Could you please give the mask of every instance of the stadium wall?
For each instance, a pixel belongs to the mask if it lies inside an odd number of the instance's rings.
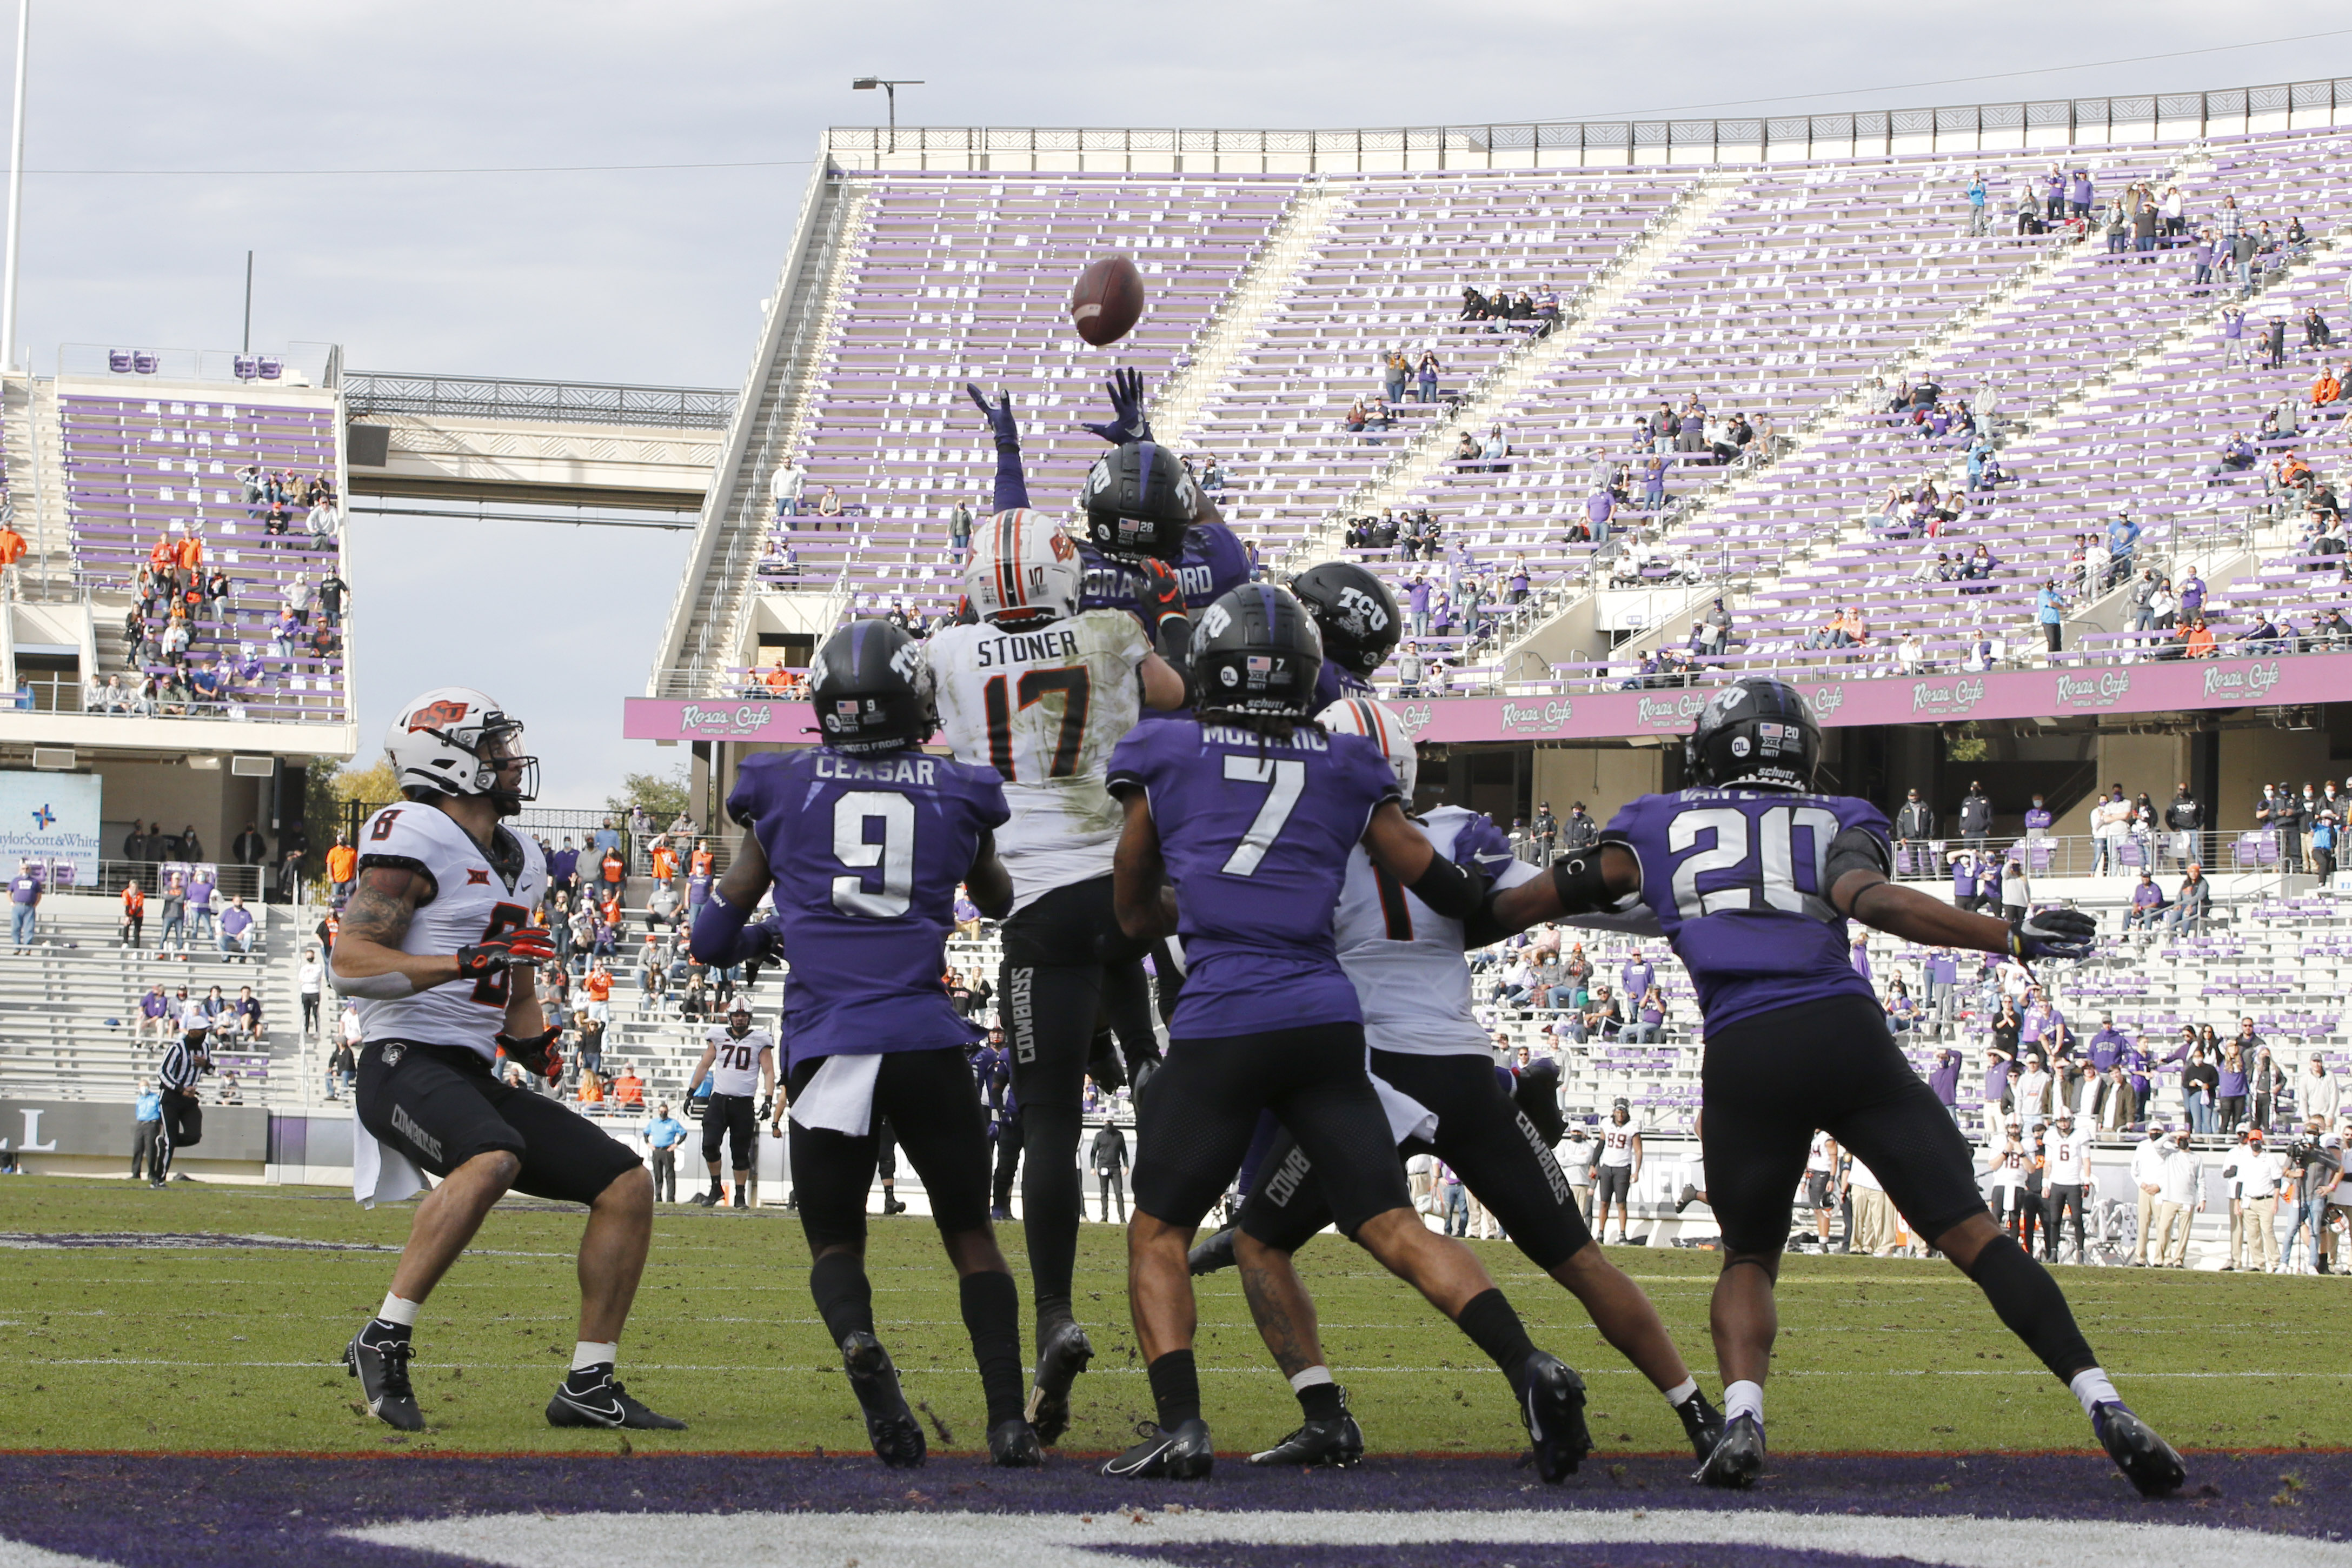
[[[2052,150],[2130,142],[2191,142],[2207,137],[2333,126],[2352,113],[2352,77],[2210,91],[1979,104],[1806,116],[1699,120],[1527,122],[1481,125],[1317,130],[1195,130],[1166,128],[835,127],[825,134],[824,155],[843,168],[983,172],[1061,172],[1307,174],[1314,174],[1642,167],[1797,162],[1913,153]]]

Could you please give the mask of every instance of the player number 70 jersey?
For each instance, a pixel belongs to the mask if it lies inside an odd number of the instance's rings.
[[[754,1027],[739,1039],[726,1025],[710,1027],[705,1040],[714,1052],[710,1072],[713,1092],[748,1098],[758,1092],[760,1060],[775,1047],[772,1036],[766,1030]]]

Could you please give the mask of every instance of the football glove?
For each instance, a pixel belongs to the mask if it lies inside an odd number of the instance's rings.
[[[773,1098],[772,1094],[762,1098],[756,1110],[755,1121],[765,1121],[770,1118]]]
[[[992,429],[996,446],[1001,450],[1018,450],[1020,443],[1018,429],[1009,392],[1000,391],[998,403],[992,404],[975,383],[967,382],[966,392],[980,410]]]
[[[501,1052],[533,1076],[551,1079],[562,1072],[562,1058],[555,1047],[562,1035],[561,1027],[551,1027],[538,1035],[519,1040],[500,1032],[495,1037],[496,1045]]]
[[[1143,619],[1148,635],[1157,639],[1161,622],[1170,616],[1184,616],[1188,615],[1182,582],[1167,562],[1147,556],[1136,564],[1140,579],[1136,590],[1138,612]]]
[[[1114,371],[1107,385],[1115,416],[1107,423],[1081,422],[1082,426],[1115,446],[1148,441],[1153,438],[1149,418],[1144,410],[1144,377],[1139,370],[1122,369]]]
[[[529,927],[507,932],[477,944],[459,947],[455,954],[460,978],[478,979],[505,971],[516,963],[529,963],[551,960],[556,956],[550,931],[543,928]]]
[[[2095,945],[2097,930],[2094,917],[2071,908],[2037,911],[2012,922],[2008,948],[2011,956],[2026,961],[2045,957],[2078,959],[2088,955]]]

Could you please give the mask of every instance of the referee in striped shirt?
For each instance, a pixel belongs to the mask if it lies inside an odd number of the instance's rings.
[[[202,1134],[201,1110],[195,1091],[201,1076],[210,1070],[206,1035],[200,1031],[187,1035],[165,1052],[158,1074],[161,1100],[161,1132],[149,1185],[153,1188],[165,1187],[177,1149],[199,1143]]]

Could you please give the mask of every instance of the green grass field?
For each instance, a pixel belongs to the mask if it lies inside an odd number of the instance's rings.
[[[614,1435],[551,1431],[540,1413],[572,1348],[578,1210],[503,1205],[420,1319],[415,1381],[430,1429],[405,1440],[362,1414],[338,1356],[388,1284],[390,1253],[239,1247],[24,1247],[24,1235],[177,1232],[399,1247],[409,1222],[405,1205],[362,1212],[337,1191],[177,1184],[168,1193],[85,1180],[28,1178],[0,1183],[0,1232],[12,1233],[0,1302],[0,1448],[364,1451],[393,1445],[457,1450],[611,1451]],[[1769,1396],[1776,1451],[2084,1448],[2089,1436],[2072,1398],[2002,1330],[1970,1284],[1943,1263],[1791,1257],[1782,1275],[1780,1365]],[[805,1289],[807,1253],[796,1219],[780,1211],[743,1214],[670,1207],[660,1212],[649,1269],[623,1351],[623,1375],[656,1408],[690,1420],[688,1434],[632,1434],[638,1449],[861,1450],[864,1432]],[[2059,1273],[2089,1336],[2129,1400],[2183,1447],[2334,1446],[2343,1439],[2352,1338],[2347,1281],[2067,1268]],[[1300,1255],[1331,1356],[1375,1450],[1506,1451],[1522,1438],[1501,1380],[1461,1335],[1347,1243],[1327,1235]],[[967,1449],[982,1438],[980,1394],[950,1274],[927,1220],[875,1221],[869,1260],[879,1326],[909,1390]],[[1602,1343],[1572,1300],[1505,1243],[1474,1243],[1543,1345],[1577,1365],[1593,1388],[1592,1426],[1602,1450],[1664,1452],[1681,1447],[1680,1427],[1645,1382]],[[1081,1238],[1077,1297],[1099,1355],[1077,1387],[1069,1449],[1116,1449],[1150,1406],[1125,1309],[1122,1232],[1089,1224]],[[1234,1274],[1200,1281],[1206,1410],[1223,1447],[1269,1442],[1295,1425],[1296,1406],[1251,1330]],[[1706,1388],[1717,1389],[1705,1328],[1712,1256],[1630,1249],[1616,1256],[1652,1294]],[[1017,1224],[1002,1235],[1026,1300],[1028,1284]]]

